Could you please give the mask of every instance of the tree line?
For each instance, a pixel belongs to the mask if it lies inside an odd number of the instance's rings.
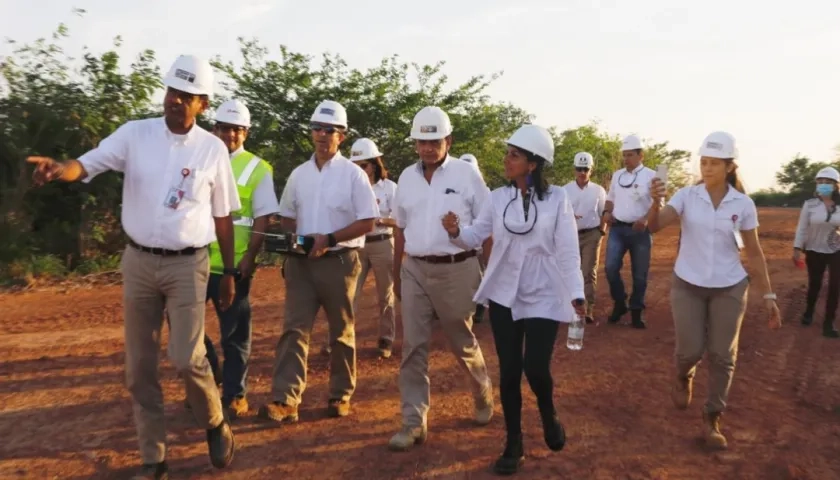
[[[19,45],[11,40],[14,51],[0,63],[0,282],[32,281],[38,277],[116,270],[125,239],[119,224],[122,177],[113,172],[99,176],[88,185],[55,183],[40,189],[30,189],[31,170],[23,160],[29,154],[76,159],[126,121],[160,115],[161,107],[154,96],[162,91],[161,74],[154,51],[142,50],[125,69],[119,36],[108,51],[92,52],[85,47],[77,59],[61,48],[70,33],[62,23],[50,37]],[[351,67],[338,55],[325,54],[316,59],[281,46],[274,55],[257,40],[240,38],[240,61],[212,59],[225,91],[213,99],[211,111],[198,122],[209,129],[213,109],[229,97],[243,100],[251,111],[252,127],[245,147],[271,162],[279,195],[292,168],[309,158],[313,148],[307,126],[312,111],[323,98],[341,102],[347,109],[351,132],[341,149],[346,153],[353,141],[363,136],[373,139],[384,153],[386,166],[396,175],[417,158],[409,134],[413,115],[426,105],[437,105],[449,113],[454,127],[452,155],[474,154],[491,189],[504,183],[502,159],[507,137],[520,125],[533,120],[533,116],[516,105],[492,100],[485,91],[502,73],[475,76],[460,85],[451,85],[444,71],[445,62],[427,66],[403,61],[397,56],[385,57],[377,66],[363,70]],[[556,164],[550,172],[550,180],[560,185],[573,179],[572,159],[578,151],[589,151],[596,159],[593,181],[607,187],[612,172],[621,167],[620,135],[603,131],[596,122],[565,130],[550,129],[556,143]],[[660,162],[669,164],[670,188],[678,188],[693,180],[687,168],[691,152],[671,147],[667,141],[649,141],[645,164],[655,169]],[[805,159],[805,167],[798,158],[782,170],[794,180],[802,168],[816,168]],[[793,189],[783,195],[804,195],[804,183],[801,190]],[[779,192],[759,192],[775,199]]]

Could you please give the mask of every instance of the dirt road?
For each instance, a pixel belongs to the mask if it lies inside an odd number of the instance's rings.
[[[603,325],[609,302],[599,305],[600,326],[587,328],[584,349],[576,353],[565,349],[565,329],[561,329],[553,364],[558,410],[570,436],[565,450],[554,455],[544,446],[532,393],[523,382],[526,465],[519,478],[630,479],[840,479],[840,341],[821,338],[818,325],[806,329],[797,323],[804,307],[805,272],[793,268],[789,259],[797,210],[762,210],[762,239],[786,324],[780,332],[768,331],[759,294],[754,288],[741,339],[740,355],[724,429],[730,440],[729,452],[709,454],[698,443],[700,411],[706,392],[706,364],[699,369],[695,400],[688,412],[675,411],[669,400],[673,339],[668,293],[676,245],[677,228],[655,236],[646,331]],[[327,360],[317,353],[326,337],[326,323],[320,318],[314,331],[307,390],[299,424],[275,428],[250,417],[235,422],[239,450],[231,468],[223,472],[210,468],[204,436],[183,410],[184,388],[165,359],[162,371],[170,443],[169,458],[172,478],[271,478],[318,479],[493,478],[487,467],[503,449],[504,429],[496,390],[497,413],[489,427],[471,426],[472,403],[463,378],[438,331],[431,356],[432,404],[428,444],[401,455],[387,451],[387,440],[400,427],[398,386],[399,338],[394,356],[386,361],[375,359],[374,289],[370,279],[358,318],[359,376],[351,417],[326,419]],[[0,296],[0,331],[0,478],[124,478],[139,462],[130,402],[123,384],[121,293],[119,286],[63,292],[46,291]],[[268,400],[273,350],[281,328],[284,294],[277,269],[261,269],[253,289],[254,341],[249,400],[254,407]],[[475,326],[495,383],[499,372],[488,323]],[[216,316],[208,309],[208,330],[218,339]],[[597,292],[602,300],[609,297],[602,273]]]

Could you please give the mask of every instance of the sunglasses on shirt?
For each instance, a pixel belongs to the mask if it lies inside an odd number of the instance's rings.
[[[579,173],[587,172],[591,169],[587,167],[577,167],[575,168],[576,172],[581,172]]]

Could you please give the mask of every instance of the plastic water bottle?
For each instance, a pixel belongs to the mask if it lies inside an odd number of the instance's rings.
[[[584,325],[584,319],[581,315],[575,314],[573,320],[569,325],[568,329],[567,346],[569,350],[577,351],[583,349]]]

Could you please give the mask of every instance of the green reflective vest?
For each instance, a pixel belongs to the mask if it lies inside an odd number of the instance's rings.
[[[254,191],[265,175],[273,175],[273,169],[267,162],[247,151],[243,151],[230,160],[241,206],[239,210],[231,212],[234,225],[234,267],[238,265],[247,250],[254,221],[252,199]],[[211,273],[221,274],[224,268],[223,261],[218,242],[215,241],[209,245],[210,265]]]

